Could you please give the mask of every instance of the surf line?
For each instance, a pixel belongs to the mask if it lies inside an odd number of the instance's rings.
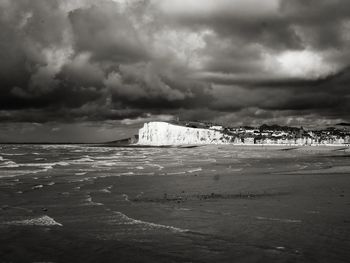
[[[123,221],[116,224],[118,224],[124,225],[122,224],[129,225],[141,225],[149,227],[151,229],[162,229],[169,230],[176,233],[187,233],[191,231],[187,229],[178,228],[178,227],[164,225],[150,222],[140,220],[131,218],[124,214],[118,211],[113,211],[114,214],[118,215],[118,217]]]

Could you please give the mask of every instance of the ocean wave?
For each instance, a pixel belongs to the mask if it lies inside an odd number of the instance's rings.
[[[22,226],[20,225],[33,226],[63,226],[62,224],[56,221],[52,218],[46,215],[39,217],[30,219],[10,221],[2,223],[2,224],[9,225],[15,225]]]
[[[102,156],[98,156],[94,157],[94,159],[99,160],[118,160],[120,159],[120,155],[116,154],[114,155]]]
[[[202,168],[198,167],[200,168],[196,168],[186,171],[189,173],[199,172],[202,171]]]
[[[78,148],[80,147],[76,145],[60,144],[52,144],[50,145],[37,145],[38,148],[45,149],[65,149]]]
[[[97,168],[100,167],[113,167],[111,166],[120,167],[129,167],[131,163],[134,165],[143,164],[145,164],[142,162],[138,162],[136,159],[134,162],[124,162],[119,160],[121,159],[108,159],[106,160],[95,160],[92,166],[93,167]],[[142,166],[137,166],[140,167]]]
[[[0,165],[0,168],[9,168],[28,167],[37,167],[45,169],[51,169],[55,166],[68,166],[69,164],[69,163],[61,161],[57,162],[47,163],[17,163],[13,161],[7,160],[9,161],[6,161]]]
[[[93,158],[92,160],[90,156],[84,156],[83,158],[77,159],[72,161],[72,163],[77,163],[82,164],[87,163],[94,162]]]
[[[149,166],[153,167],[157,167],[159,171],[160,170],[164,169],[164,167],[158,164],[147,163],[146,165]]]
[[[0,163],[0,178],[20,176],[30,174],[34,174],[46,172],[51,169],[52,169],[56,166],[65,166],[69,165],[69,163],[60,161],[61,162],[45,163],[17,163],[13,161],[9,160],[5,160],[7,161]],[[3,170],[4,174],[1,174]],[[28,169],[23,169],[25,168],[30,168]]]
[[[0,178],[7,178],[16,177],[22,175],[30,173],[27,171],[19,171],[13,170],[15,171],[8,170],[3,174],[1,173],[1,169],[0,172]]]
[[[165,173],[168,175],[177,175],[184,174],[187,172],[183,171],[181,172],[171,172]]]
[[[87,172],[79,172],[77,173],[74,174],[80,176],[87,174]]]
[[[257,218],[255,219],[262,220],[277,221],[287,223],[299,223],[303,222],[301,220],[293,219],[286,219],[274,218],[266,217],[258,216],[254,218]]]
[[[126,201],[130,202],[129,197],[127,194],[122,194],[122,196],[124,199]]]
[[[27,154],[25,153],[1,153],[2,155],[7,156],[22,156]],[[1,156],[0,159],[1,161]]]
[[[118,174],[120,175],[135,175],[135,173],[131,172],[127,172],[123,173]]]
[[[20,165],[15,162],[10,160],[4,159],[1,160],[4,161],[4,162],[0,164],[0,168],[15,168],[20,167],[18,166]]]
[[[105,167],[108,166],[106,167],[116,166],[116,163],[115,162],[105,161],[95,161],[93,165],[91,166],[95,168]]]
[[[83,204],[84,205],[99,206],[103,205],[103,203],[95,202],[93,201],[91,195],[89,194],[87,194]]]
[[[122,157],[125,159],[144,159],[148,157],[143,155],[137,155],[139,156],[135,155],[137,156],[133,155],[131,156],[125,155]]]
[[[109,187],[101,189],[97,192],[104,193],[110,194],[111,192]]]
[[[1,174],[1,169],[0,172],[0,178],[7,178],[21,176],[31,174],[36,174],[45,172],[49,170],[48,168],[44,168],[46,169],[32,170],[8,170],[4,171],[4,174]],[[37,176],[36,179],[38,179]],[[35,179],[34,177],[33,179]]]
[[[118,217],[111,219],[113,220],[109,220],[109,223],[113,224],[126,225],[138,225],[142,226],[146,230],[158,230],[156,229],[164,230],[168,230],[172,232],[179,233],[185,233],[190,231],[191,230],[179,228],[177,227],[159,224],[140,220],[131,218],[126,215],[122,213],[117,211],[113,211],[114,215]]]

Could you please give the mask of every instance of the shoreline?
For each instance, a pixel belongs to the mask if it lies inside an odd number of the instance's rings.
[[[248,144],[240,143],[242,144],[232,143],[233,144],[227,143],[223,143],[201,144],[169,144],[165,145],[147,144],[137,144],[139,143],[131,144],[124,144],[102,143],[41,143],[37,143],[0,143],[0,145],[37,145],[48,146],[53,145],[62,146],[66,145],[73,146],[77,145],[87,147],[108,147],[115,148],[113,147],[120,148],[194,148],[206,146],[237,146],[250,147],[254,146],[261,147],[267,146],[268,147],[292,147],[303,148],[312,147],[312,148],[328,147],[332,148],[339,147],[350,149],[350,144],[310,144],[306,145],[294,144]]]

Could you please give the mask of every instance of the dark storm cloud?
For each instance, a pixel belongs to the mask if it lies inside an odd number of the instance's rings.
[[[40,121],[71,118],[110,119],[119,119],[139,116],[144,108],[155,110],[186,106],[190,101],[192,105],[200,104],[201,97],[205,97],[206,84],[187,81],[178,75],[175,69],[161,60],[155,61],[151,57],[151,47],[141,41],[141,34],[136,29],[127,12],[121,12],[119,4],[109,1],[103,1],[94,5],[84,4],[77,9],[65,10],[59,1],[19,1],[15,3],[8,1],[1,4],[1,26],[2,32],[1,47],[1,89],[0,106],[2,110],[11,110],[2,116],[1,120],[35,120]]]
[[[72,25],[75,42],[75,48],[76,52],[90,52],[95,60],[110,60],[120,62],[140,61],[148,57],[146,46],[141,41],[133,25],[126,14],[121,13],[117,5],[112,2],[103,2],[99,5],[94,5],[86,9],[80,9],[72,11],[69,15],[69,19]]]
[[[168,5],[176,10],[165,10],[165,19],[180,27],[187,27],[195,30],[208,29],[214,32],[214,36],[205,38],[207,44],[202,53],[209,57],[204,67],[206,71],[241,73],[242,71],[255,73],[257,70],[264,73],[265,65],[261,63],[266,53],[274,55],[287,50],[302,50],[309,49],[322,52],[329,52],[323,54],[325,62],[332,62],[342,67],[347,66],[350,54],[349,50],[350,12],[350,3],[345,0],[304,1],[300,0],[294,1],[285,0],[281,1],[268,0],[263,2],[254,0],[244,1],[234,1],[218,0],[214,5],[205,0],[200,2],[194,1],[188,1],[193,4],[198,3],[195,10],[186,11],[186,4],[182,7],[172,4]],[[173,1],[164,1],[169,4]]]
[[[261,109],[266,110],[303,111],[312,111],[330,117],[338,116],[345,119],[349,118],[350,102],[350,91],[348,87],[350,80],[350,69],[348,68],[339,73],[316,80],[281,80],[259,81],[247,83],[241,83],[237,85],[227,83],[216,86],[213,91],[217,98],[212,107],[224,111],[235,111],[250,107],[257,107]]]
[[[193,18],[181,21],[182,23],[186,22],[185,26],[195,27],[194,28],[202,27],[206,28],[207,27],[213,30],[221,36],[224,37],[230,37],[236,46],[242,45],[253,42],[257,43],[276,49],[298,49],[303,47],[303,44],[300,38],[288,22],[278,17],[267,17],[256,19],[250,17],[244,18],[238,18],[229,14],[226,16],[202,17],[193,20]]]
[[[310,44],[304,40],[321,47],[344,47],[343,45],[339,46],[340,43],[347,45],[349,41],[343,38],[347,34],[348,26],[343,24],[349,22],[350,14],[350,3],[346,0],[291,0],[280,0],[282,1],[268,0],[263,2],[254,0],[243,1],[239,0],[235,1],[218,0],[213,5],[209,0],[199,1],[187,1],[191,3],[198,2],[194,10],[186,10],[187,7],[185,3],[180,9],[178,5],[172,5],[170,0],[166,0],[170,7],[175,7],[175,11],[171,10],[165,10],[166,18],[172,22],[184,26],[197,28],[201,27],[210,28],[219,34],[231,37],[233,39],[242,40],[246,43],[254,42],[265,45],[272,48],[302,48]]]
[[[280,121],[284,118],[321,118],[349,120],[349,70],[346,66],[350,58],[350,2],[345,0],[324,1],[248,0],[186,0],[114,1],[110,0],[92,1],[85,0],[69,1],[20,0],[16,1],[2,0],[0,5],[0,118],[2,122],[88,121],[150,119],[149,114],[159,116],[179,116],[185,119],[220,119],[240,123],[239,118],[266,120]]]
[[[347,38],[349,27],[345,24],[349,22],[350,14],[350,3],[345,0],[325,0],[321,1],[313,0],[304,1],[300,0],[291,1],[283,0],[281,6],[281,11],[293,25],[300,26],[301,33],[304,34],[308,41],[315,47],[323,49],[328,48],[344,48],[348,47],[348,40]]]
[[[200,82],[181,80],[181,76],[171,74],[163,69],[157,67],[150,63],[141,63],[130,65],[121,65],[118,72],[113,72],[108,75],[105,81],[105,85],[111,90],[113,101],[119,102],[136,107],[148,109],[174,109],[182,107],[188,108],[192,108],[206,104],[208,100],[212,99],[209,93],[210,86]]]

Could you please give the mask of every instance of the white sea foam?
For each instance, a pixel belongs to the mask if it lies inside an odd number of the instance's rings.
[[[282,246],[278,246],[276,247],[275,248],[275,249],[280,250],[285,250],[286,248]]]
[[[73,160],[73,163],[80,163],[78,164],[83,163],[81,164],[86,163],[94,162],[94,160],[89,157],[91,156],[86,156],[84,157],[79,159]]]
[[[169,173],[168,171],[167,175],[178,175],[187,173],[183,171],[181,172],[171,172]]]
[[[122,194],[122,196],[124,199],[126,201],[130,202],[129,197],[127,194]]]
[[[152,230],[159,229],[168,230],[172,232],[179,233],[184,233],[189,231],[188,229],[184,229],[172,226],[164,225],[140,220],[134,219],[120,212],[118,212],[114,211],[113,213],[118,217],[113,220],[110,220],[110,223],[114,224],[125,225],[138,225],[143,226],[145,230]]]
[[[79,176],[87,174],[87,172],[78,172],[80,173],[76,173],[74,174]]]
[[[69,165],[69,163],[60,161],[61,162],[43,163],[17,163],[13,161],[8,160],[0,165],[0,167],[9,168],[28,167],[37,167],[47,169],[52,169],[54,165],[55,166],[57,165],[60,166],[65,166]]]
[[[11,168],[20,168],[24,167],[33,168],[37,168],[37,170],[19,170],[21,169],[15,170],[8,170],[6,171],[7,175],[6,177],[18,176],[28,174],[34,174],[39,173],[46,172],[51,169],[53,169],[56,165],[61,166],[66,166],[70,164],[66,162],[41,163],[26,163],[20,164],[10,161],[5,163],[7,164],[5,165],[0,165],[0,168],[6,168],[4,169]],[[12,173],[11,175],[9,174]]]
[[[106,156],[98,156],[94,157],[94,159],[99,160],[119,160],[120,158],[121,157],[117,154],[112,154],[114,155]]]
[[[2,153],[2,155],[9,156],[22,156],[26,154],[22,153]]]
[[[192,169],[187,171],[188,173],[192,173],[202,171],[202,168],[199,167],[199,168]]]
[[[13,161],[5,159],[1,159],[5,161],[4,162],[0,164],[0,168],[18,168],[20,165]]]
[[[126,172],[124,173],[120,173],[119,176],[124,175],[134,175],[134,173],[132,172]]]
[[[192,211],[192,209],[188,208],[180,208],[182,207],[176,208],[177,207],[173,208],[176,210],[183,211]]]
[[[85,152],[85,150],[77,149],[75,150],[71,151],[73,152]]]
[[[136,175],[150,176],[151,176],[156,174],[153,172],[147,172],[149,173],[144,172],[143,173],[137,174]]]
[[[43,216],[31,219],[22,220],[18,220],[6,222],[5,222],[1,224],[12,225],[16,225],[39,226],[63,226],[62,224],[56,221],[52,218],[46,215]]]
[[[92,200],[92,198],[90,194],[87,194],[86,197],[84,205],[100,206],[104,204],[101,203],[95,202]]]
[[[46,149],[64,149],[73,148],[77,148],[80,146],[72,145],[66,145],[68,144],[64,145],[59,144],[55,145],[54,144],[50,145],[41,145],[37,148]]]
[[[6,173],[2,175],[0,172],[0,178],[4,178],[15,177],[24,175],[29,174],[35,174],[45,172],[49,170],[49,168],[41,168],[38,170],[6,170]],[[1,173],[1,169],[0,171]]]

